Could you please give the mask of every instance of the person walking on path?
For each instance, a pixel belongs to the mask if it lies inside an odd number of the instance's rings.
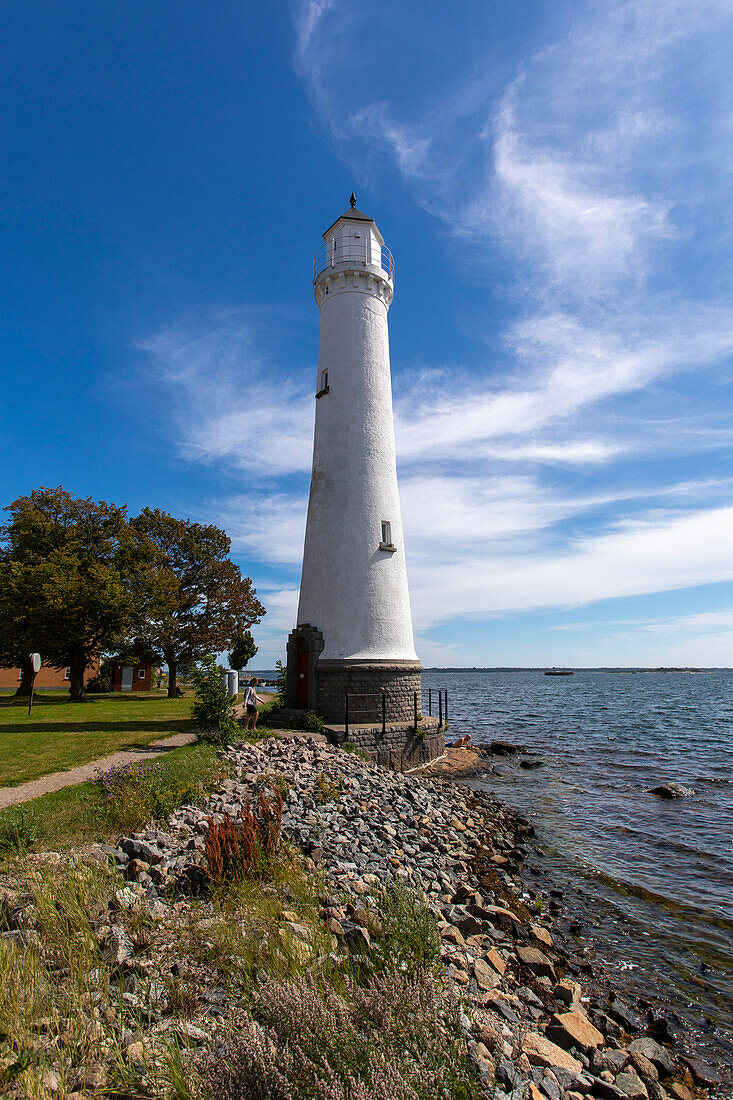
[[[245,723],[244,730],[256,730],[258,714],[258,704],[262,704],[265,701],[257,695],[255,689],[258,684],[257,678],[252,678],[249,682],[244,691]]]

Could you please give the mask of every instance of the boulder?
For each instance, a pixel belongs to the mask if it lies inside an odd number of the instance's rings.
[[[132,859],[137,859],[151,865],[161,862],[164,857],[164,853],[157,847],[141,839],[124,837],[120,842],[119,847],[124,852]]]
[[[634,1069],[641,1078],[645,1081],[659,1081],[659,1076],[658,1071],[652,1062],[645,1056],[638,1052],[632,1052],[630,1056],[629,1060]]]
[[[575,1011],[554,1014],[548,1033],[552,1039],[564,1047],[575,1047],[587,1053],[592,1049],[602,1046],[605,1042],[604,1037],[582,1012]]]
[[[552,937],[548,929],[543,926],[536,923],[530,923],[530,932],[535,939],[546,947],[552,949],[554,945]]]
[[[491,948],[486,956],[486,960],[500,976],[504,976],[507,967],[507,963],[501,955],[495,948]]]
[[[473,969],[473,974],[480,991],[487,992],[500,986],[500,978],[498,973],[485,961],[481,959],[477,959],[474,964]]]
[[[675,1069],[674,1063],[668,1051],[653,1039],[645,1036],[631,1042],[628,1047],[629,1054],[638,1053],[650,1060],[659,1071],[666,1075],[671,1075]]]
[[[105,942],[105,954],[109,961],[114,965],[120,965],[133,955],[133,946],[123,929],[118,926],[113,926],[110,930]]]
[[[577,1075],[582,1074],[583,1066],[577,1059],[542,1035],[535,1032],[528,1032],[523,1038],[523,1050],[526,1054],[531,1065],[541,1066],[550,1068],[558,1067]]]
[[[517,955],[523,965],[530,969],[533,973],[539,977],[548,977],[554,984],[557,980],[555,970],[553,965],[549,958],[541,951],[535,948],[519,946],[516,950]]]
[[[595,1078],[593,1082],[593,1096],[601,1099],[599,1100],[626,1100],[626,1096],[616,1084],[607,1082],[600,1078]]]
[[[520,928],[522,923],[516,915],[504,907],[489,904],[485,905],[479,905],[471,904],[470,911],[473,916],[483,921],[488,921],[505,932],[513,934]]]
[[[616,1077],[615,1082],[616,1087],[620,1089],[629,1100],[648,1100],[648,1093],[646,1088],[641,1079],[633,1072],[627,1071],[621,1073]]]
[[[697,1057],[686,1055],[684,1059],[697,1083],[706,1087],[715,1086],[722,1084],[722,1078],[716,1069],[702,1059]],[[649,1055],[650,1059],[658,1065],[658,1063]]]
[[[675,782],[663,784],[651,789],[650,792],[664,799],[677,799],[694,795],[694,790],[685,787]]]
[[[582,991],[580,984],[567,977],[558,983],[553,991],[556,1000],[576,1010],[580,1008]]]
[[[668,1092],[677,1100],[694,1100],[694,1095],[692,1091],[687,1085],[682,1082],[675,1081],[668,1084],[667,1087]]]
[[[609,1049],[602,1051],[599,1049],[595,1049],[590,1052],[590,1064],[593,1072],[599,1075],[604,1071],[611,1071],[614,1077],[624,1068],[630,1058],[624,1049]]]

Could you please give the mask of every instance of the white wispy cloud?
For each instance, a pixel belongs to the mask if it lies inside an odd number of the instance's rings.
[[[410,570],[411,588],[417,626],[422,628],[459,617],[472,617],[535,609],[570,607],[609,599],[671,590],[733,580],[733,558],[730,553],[733,537],[733,508],[728,507],[668,516],[664,514],[627,522],[603,533],[575,538],[559,549],[531,548],[524,552],[470,554],[461,562],[418,561]]]
[[[726,474],[646,478],[645,470],[627,471],[630,459],[681,456],[730,443],[726,405],[733,353],[730,175],[733,152],[733,79],[723,42],[733,27],[733,9],[721,0],[629,0],[581,5],[543,47],[523,58],[501,87],[457,63],[453,87],[404,101],[389,98],[389,82],[350,79],[378,62],[379,44],[364,29],[379,8],[330,0],[305,0],[294,5],[295,63],[319,120],[348,163],[367,168],[386,154],[417,202],[441,222],[442,242],[471,278],[482,263],[501,271],[512,319],[503,322],[501,363],[477,352],[473,362],[401,372],[395,403],[398,458],[413,605],[418,632],[452,620],[554,608],[733,580],[733,517]],[[306,498],[277,479],[310,468],[313,408],[311,381],[274,362],[265,326],[252,313],[233,312],[156,335],[141,345],[157,374],[179,393],[177,430],[182,454],[193,461],[226,464],[270,482],[215,506],[238,551],[291,567],[301,559]],[[287,585],[269,590],[274,612],[265,630],[290,629],[298,593]],[[715,408],[696,405],[694,373],[721,386]],[[584,492],[558,488],[558,467],[595,479]],[[676,627],[712,638],[729,629],[725,619]],[[425,659],[465,661],[459,647]],[[694,85],[694,111],[680,99]]]
[[[312,380],[305,373],[301,378],[277,368],[265,351],[269,338],[262,333],[267,321],[251,311],[233,309],[199,320],[190,319],[141,341],[135,346],[146,355],[146,370],[164,385],[174,402],[179,449],[183,457],[193,461],[228,464],[233,468],[268,475],[282,475],[310,468],[313,424]]]

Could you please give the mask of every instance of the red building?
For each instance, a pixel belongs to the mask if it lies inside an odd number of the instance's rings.
[[[113,688],[114,692],[138,691],[151,691],[152,662],[141,662],[134,665],[115,662],[113,666]]]
[[[70,667],[58,670],[43,664],[35,678],[35,690],[68,690],[70,686]],[[0,669],[0,691],[16,691],[21,679],[21,670],[17,667],[7,669]],[[86,670],[84,677],[85,685],[99,672],[99,662],[95,660],[93,664]]]

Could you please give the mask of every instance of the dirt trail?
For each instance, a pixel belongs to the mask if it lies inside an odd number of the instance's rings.
[[[40,796],[66,787],[80,784],[94,777],[98,769],[105,770],[113,765],[137,762],[157,757],[173,749],[193,742],[196,738],[196,731],[192,730],[157,740],[139,749],[120,751],[65,771],[53,773],[16,786],[0,789],[0,809],[34,799]]]

